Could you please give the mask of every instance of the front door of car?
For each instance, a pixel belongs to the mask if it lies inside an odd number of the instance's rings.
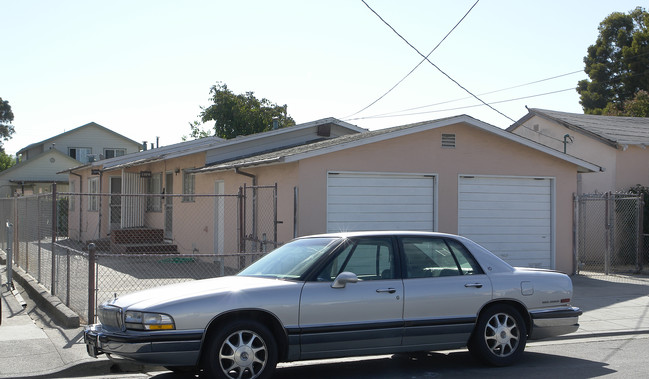
[[[417,237],[400,237],[405,263],[404,291],[408,296],[404,305],[404,320],[405,324],[403,345],[434,349],[459,347],[466,345],[474,326],[478,312],[492,297],[491,281],[467,249],[455,239],[438,237]]]
[[[306,282],[301,295],[300,310],[301,348],[302,358],[347,355],[375,350],[378,354],[385,347],[401,345],[403,322],[403,283],[399,274],[399,267],[392,238],[361,238],[352,240],[340,250],[312,280]],[[352,272],[359,281],[345,281],[342,286],[336,279],[341,274],[349,277]]]

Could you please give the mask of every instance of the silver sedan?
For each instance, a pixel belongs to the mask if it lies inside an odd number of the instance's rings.
[[[89,325],[85,331],[85,342],[91,356],[105,353],[147,364],[163,365],[174,371],[202,370],[211,378],[271,378],[277,362],[350,356],[416,352],[467,347],[474,356],[486,364],[499,366],[513,364],[522,355],[527,340],[566,334],[578,330],[579,308],[571,306],[572,282],[567,275],[554,271],[512,267],[482,247],[465,238],[449,234],[410,232],[359,232],[320,235],[298,238],[282,246],[234,276],[202,280],[157,288],[125,295],[102,304],[98,309],[99,324]]]

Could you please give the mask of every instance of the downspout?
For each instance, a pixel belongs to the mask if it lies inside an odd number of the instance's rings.
[[[78,206],[79,214],[79,239],[81,242],[82,238],[81,239],[82,232],[82,219],[83,211],[82,213],[83,207],[82,202],[83,196],[79,196]],[[82,175],[70,171],[69,174],[77,176],[79,179],[79,187],[78,192],[80,195],[83,191],[82,190]]]
[[[252,179],[253,192],[252,207],[252,237],[255,241],[257,238],[257,219],[256,221],[257,215],[257,176],[240,170],[239,168],[235,168],[234,170],[236,174],[242,175],[248,177]],[[254,250],[256,250],[256,241]],[[244,195],[245,197],[245,192]]]

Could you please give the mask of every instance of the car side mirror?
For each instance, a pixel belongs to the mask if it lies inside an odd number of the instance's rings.
[[[333,284],[330,286],[333,288],[345,288],[347,283],[357,283],[359,280],[356,274],[355,274],[351,272],[341,272],[334,280]]]

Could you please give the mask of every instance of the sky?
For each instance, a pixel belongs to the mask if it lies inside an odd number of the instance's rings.
[[[22,148],[93,121],[136,141],[155,142],[158,136],[161,146],[178,142],[190,133],[189,123],[197,120],[202,107],[209,106],[210,88],[220,81],[236,94],[250,92],[280,105],[288,104],[288,113],[299,124],[331,116],[370,130],[465,114],[504,129],[526,114],[526,107],[583,113],[575,88],[578,81],[585,78],[583,59],[589,46],[596,42],[599,23],[612,12],[629,12],[643,2],[620,0],[481,0],[428,58],[434,65],[424,62],[392,91],[386,93],[423,60],[406,41],[426,56],[475,4],[477,0],[365,0],[368,6],[359,0],[193,1],[140,0],[136,1],[0,0],[0,97],[10,102],[14,115],[15,135],[3,145],[7,153],[13,154]],[[494,107],[486,107],[462,88]],[[384,19],[398,35],[379,18],[369,7]]]

